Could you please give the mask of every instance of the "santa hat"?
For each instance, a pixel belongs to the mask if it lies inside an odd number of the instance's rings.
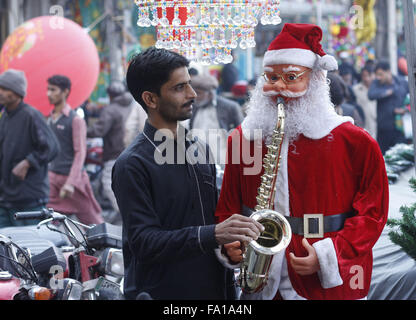
[[[338,64],[336,60],[333,56],[328,55],[324,52],[320,43],[322,39],[322,31],[320,27],[312,24],[296,24],[289,23],[285,24],[281,33],[273,40],[265,54],[264,61],[264,66],[267,66],[279,64],[293,64],[315,69],[320,69],[330,71],[338,69]]]

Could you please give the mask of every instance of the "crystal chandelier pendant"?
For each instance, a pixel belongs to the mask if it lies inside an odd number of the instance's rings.
[[[243,50],[256,47],[255,36],[255,29],[259,22],[265,25],[270,24],[277,25],[281,23],[279,6],[280,0],[135,0],[138,10],[138,19],[137,23],[139,27],[147,27],[154,26],[157,31],[157,38],[156,47],[175,51],[185,56],[190,60],[197,61],[205,65],[230,63],[233,61],[232,50],[239,47]]]

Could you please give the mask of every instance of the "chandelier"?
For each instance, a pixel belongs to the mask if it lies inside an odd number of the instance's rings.
[[[138,27],[156,27],[157,33],[156,47],[175,51],[191,60],[196,61],[204,65],[217,64],[227,64],[233,62],[232,50],[237,48],[246,49],[255,47],[255,29],[259,22],[264,25],[277,25],[281,23],[279,4],[280,0],[143,0],[134,0],[139,9]]]

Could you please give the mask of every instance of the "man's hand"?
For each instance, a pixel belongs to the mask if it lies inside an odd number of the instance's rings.
[[[233,242],[238,241],[242,243],[247,243],[258,239],[260,233],[264,231],[264,227],[258,222],[252,219],[239,214],[235,214],[223,222],[216,225],[215,230],[215,236],[218,244],[222,245]]]
[[[309,256],[303,257],[296,257],[292,252],[289,254],[290,258],[290,262],[295,272],[301,275],[310,275],[320,270],[319,260],[314,247],[310,245],[306,238],[302,239],[302,244],[307,251]]]
[[[19,180],[24,181],[26,177],[28,171],[30,167],[30,165],[29,161],[25,159],[17,164],[13,169],[12,172]]]
[[[392,89],[388,89],[387,91],[386,89],[385,96],[386,97],[387,97],[391,96],[394,92],[394,90]]]
[[[226,255],[227,255],[231,262],[235,264],[241,262],[243,258],[243,252],[244,248],[242,246],[240,241],[237,241],[235,242],[227,244],[224,244],[224,250],[226,251]]]
[[[66,184],[61,188],[60,193],[60,198],[64,199],[67,198],[71,198],[73,195],[75,190],[73,185],[68,184]]]

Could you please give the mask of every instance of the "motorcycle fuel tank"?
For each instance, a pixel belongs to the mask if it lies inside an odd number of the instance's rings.
[[[10,273],[6,271],[7,272],[0,272],[0,300],[13,300],[15,295],[19,293],[20,287],[20,280],[13,277]]]

